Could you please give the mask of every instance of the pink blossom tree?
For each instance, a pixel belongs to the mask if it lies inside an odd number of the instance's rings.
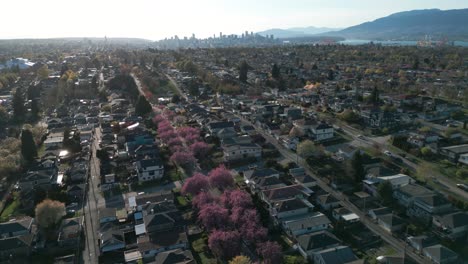
[[[200,210],[202,208],[206,205],[212,203],[216,203],[217,201],[216,197],[215,197],[211,194],[208,192],[199,192],[192,200],[192,205],[196,208]]]
[[[244,240],[253,244],[265,241],[267,238],[268,234],[268,230],[259,224],[258,223],[250,222],[245,222],[242,226],[238,228]]]
[[[159,129],[158,131],[158,135],[161,140],[163,143],[167,143],[172,139],[177,138],[177,135],[174,130],[167,130],[159,132]]]
[[[222,194],[220,199],[225,208],[232,209],[238,207],[244,209],[251,208],[253,207],[253,203],[250,194],[244,191],[236,189],[231,191],[226,191]]]
[[[170,148],[177,145],[180,146],[184,145],[183,144],[182,140],[178,137],[171,137],[173,138],[169,138],[167,142],[168,147],[170,147]]]
[[[218,257],[222,259],[227,260],[239,255],[240,251],[241,239],[240,234],[236,231],[228,231],[214,230],[209,236],[208,245],[212,252]]]
[[[170,158],[170,161],[174,163],[183,168],[186,172],[190,173],[194,168],[196,164],[196,160],[192,153],[190,152],[185,152],[177,151],[179,152],[175,152]]]
[[[159,114],[160,115],[155,115],[152,119],[153,123],[157,125],[161,122],[165,120],[166,120],[163,115]]]
[[[205,158],[206,156],[209,152],[211,148],[208,144],[202,141],[197,141],[199,142],[196,142],[191,145],[190,144],[190,148],[194,154],[199,160]]]
[[[207,230],[211,230],[216,229],[224,230],[230,225],[229,218],[229,214],[228,210],[214,203],[210,203],[212,204],[207,204],[202,207],[199,211],[198,218],[199,220]]]
[[[213,188],[217,188],[221,190],[231,187],[234,185],[234,180],[229,170],[224,167],[224,165],[222,165],[210,171],[210,172],[208,176],[209,178],[210,184]]]
[[[197,195],[201,192],[204,191],[208,191],[209,187],[209,184],[208,177],[200,173],[195,173],[192,177],[188,178],[184,183],[181,190],[182,194],[187,195],[185,194],[190,194],[193,196]]]
[[[278,264],[282,263],[282,249],[280,245],[276,242],[266,241],[268,242],[260,243],[257,246],[257,252],[263,259],[263,263],[268,264]]]
[[[182,127],[178,128],[178,133],[180,137],[184,138],[188,136],[189,135],[195,135],[199,136],[200,134],[200,133],[199,129],[191,127],[185,126],[186,127]]]

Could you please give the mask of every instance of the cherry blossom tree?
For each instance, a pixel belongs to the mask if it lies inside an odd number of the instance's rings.
[[[280,245],[276,242],[266,241],[268,242],[260,243],[257,246],[257,252],[263,259],[263,263],[268,264],[280,264],[282,261],[282,249]]]
[[[181,167],[188,172],[192,171],[196,164],[196,160],[192,153],[191,152],[187,152],[177,151],[179,152],[175,152],[170,158],[170,161],[176,164]]]
[[[210,172],[208,176],[209,178],[210,184],[213,188],[217,188],[221,190],[231,187],[234,185],[234,180],[229,170],[224,167],[224,165],[222,165],[217,168],[216,168],[211,171]]]
[[[268,235],[268,230],[262,226],[258,223],[250,222],[245,222],[242,226],[237,229],[240,230],[242,236],[244,240],[254,244],[259,243],[260,243],[266,240]]]
[[[206,156],[209,152],[211,148],[208,144],[202,141],[200,141],[193,143],[190,147],[190,148],[194,154],[199,160],[205,158]]]
[[[185,126],[186,127],[181,127],[178,129],[178,133],[180,137],[185,138],[190,135],[195,135],[199,137],[200,133],[199,129],[191,127]]]
[[[195,173],[193,176],[187,179],[182,187],[181,191],[184,195],[189,194],[193,196],[197,195],[201,192],[204,191],[208,191],[209,187],[209,184],[208,177],[200,173]]]
[[[183,144],[182,140],[178,137],[173,137],[168,139],[167,144],[170,148],[171,147],[178,145],[178,146],[182,146]]]
[[[195,208],[200,209],[204,207],[206,205],[212,203],[216,203],[218,199],[208,192],[199,192],[192,200],[192,204]]]
[[[163,143],[168,143],[171,139],[176,138],[177,138],[177,135],[174,130],[165,130],[167,131],[158,132],[159,137]]]
[[[209,236],[208,245],[212,252],[218,257],[222,259],[227,260],[239,255],[240,251],[241,239],[240,234],[236,231],[228,231],[214,230]]]
[[[167,120],[163,115],[159,114],[160,115],[155,115],[152,119],[153,123],[157,125],[161,122],[165,120]]]
[[[199,220],[207,230],[211,230],[216,229],[224,230],[230,225],[229,218],[229,214],[228,210],[214,203],[210,203],[212,204],[207,204],[200,209],[198,216]]]
[[[220,199],[225,208],[232,209],[238,207],[244,209],[251,208],[253,207],[253,203],[250,195],[244,191],[236,189],[231,191],[226,191],[222,194]]]

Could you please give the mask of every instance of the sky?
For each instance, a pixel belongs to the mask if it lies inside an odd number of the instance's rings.
[[[273,28],[284,28],[309,26],[343,28],[369,21],[397,12],[418,9],[438,8],[442,10],[468,8],[468,0],[78,0],[74,1],[52,0],[0,0],[2,12],[0,23],[0,39],[23,38],[93,37],[132,37],[156,40],[177,35],[181,37],[195,35],[203,38],[217,34],[239,34],[246,31],[255,32]]]

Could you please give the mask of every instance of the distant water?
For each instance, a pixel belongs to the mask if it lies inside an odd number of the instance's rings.
[[[362,40],[350,39],[348,40],[340,41],[337,43],[348,45],[359,45],[368,44],[372,42],[376,44],[380,44],[384,46],[416,46],[418,42],[419,41],[380,41]],[[454,46],[457,46],[468,47],[468,42],[462,41],[454,41]]]

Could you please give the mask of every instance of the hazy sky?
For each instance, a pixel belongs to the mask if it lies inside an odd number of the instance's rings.
[[[259,31],[271,28],[284,28],[301,26],[346,27],[358,24],[401,11],[432,8],[447,9],[468,8],[468,0],[74,0],[1,0],[0,5],[2,12],[0,28],[0,38],[44,38],[67,37],[135,37],[155,40],[176,35],[180,37],[189,36],[193,33],[198,37],[205,37],[222,32],[226,34],[237,34],[246,31]]]

